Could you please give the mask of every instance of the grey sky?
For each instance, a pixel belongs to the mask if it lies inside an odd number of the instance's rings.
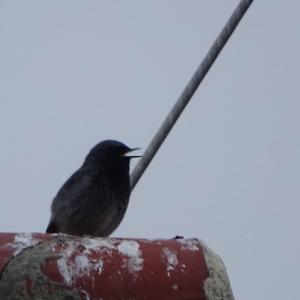
[[[44,231],[48,222],[50,202],[59,188],[73,171],[79,167],[90,148],[99,141],[108,138],[118,139],[132,146],[146,147],[153,135],[239,1],[70,1],[2,1],[0,5],[0,132],[1,139],[0,172],[1,207],[0,212],[0,231]],[[125,219],[114,235],[124,237],[168,238],[178,234],[202,239],[222,257],[227,267],[236,299],[250,300],[255,299],[298,299],[300,242],[299,233],[300,192],[299,181],[300,176],[299,65],[300,51],[299,34],[300,22],[298,1],[276,1],[255,1],[158,154],[134,191]]]

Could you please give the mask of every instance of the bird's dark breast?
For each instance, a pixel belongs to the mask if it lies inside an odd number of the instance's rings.
[[[73,212],[71,217],[65,225],[68,227],[63,231],[79,235],[87,235],[100,236],[102,237],[110,235],[118,226],[124,217],[129,201],[130,191],[129,178],[126,185],[118,186],[111,186],[100,184],[96,181],[91,187],[88,192],[84,201],[84,205]],[[72,232],[75,228],[77,232]]]
[[[99,193],[98,197],[99,197],[94,208],[98,211],[98,218],[94,221],[99,225],[95,226],[95,231],[94,235],[101,236],[108,236],[118,227],[122,220],[126,212],[129,200],[130,193],[129,186],[128,189],[115,190],[107,190],[105,195],[103,198],[103,191]]]

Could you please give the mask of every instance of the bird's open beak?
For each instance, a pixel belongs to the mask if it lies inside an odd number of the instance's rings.
[[[127,151],[123,156],[131,158],[138,158],[142,156],[140,155],[131,155],[132,152],[138,150],[142,149],[138,147],[137,148],[133,148]]]

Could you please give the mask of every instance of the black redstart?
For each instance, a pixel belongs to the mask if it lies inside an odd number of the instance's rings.
[[[130,180],[129,169],[130,159],[137,156],[131,156],[127,154],[140,148],[131,149],[121,142],[112,140],[106,140],[96,145],[88,154],[83,164],[65,183],[58,192],[52,203],[51,210],[52,214],[46,233],[56,233],[61,232],[76,235],[88,235],[105,237],[111,234],[118,226],[122,220],[128,205],[130,193]]]

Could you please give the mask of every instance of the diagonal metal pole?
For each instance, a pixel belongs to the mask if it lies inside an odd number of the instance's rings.
[[[190,80],[175,104],[148,146],[143,155],[135,167],[131,174],[131,190],[133,190],[135,186],[151,161],[156,153],[171,130],[177,120],[190,100],[207,73],[211,67],[224,46],[232,34],[242,18],[254,0],[241,0],[229,19],[198,68]]]

